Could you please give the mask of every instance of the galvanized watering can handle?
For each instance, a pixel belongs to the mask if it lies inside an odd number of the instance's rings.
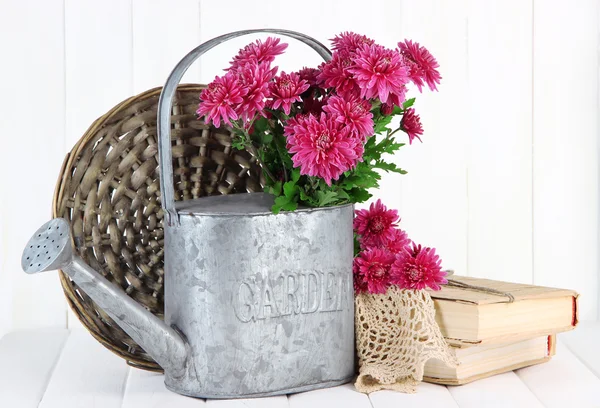
[[[294,38],[310,46],[326,61],[331,60],[331,51],[315,39],[301,33],[287,30],[273,29],[253,29],[234,32],[217,37],[200,45],[187,54],[175,67],[165,83],[159,99],[157,124],[158,124],[159,153],[160,161],[159,165],[160,171],[161,198],[162,204],[168,224],[178,223],[178,218],[174,198],[173,171],[170,134],[171,126],[171,110],[173,98],[177,87],[188,68],[203,54],[221,43],[240,36],[257,33],[271,33]]]

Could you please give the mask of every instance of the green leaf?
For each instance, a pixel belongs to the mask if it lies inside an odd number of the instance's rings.
[[[245,141],[241,138],[238,136],[237,136],[233,138],[232,143],[232,147],[237,150],[245,150],[246,146]]]
[[[379,161],[374,164],[374,168],[378,168],[383,170],[387,172],[393,172],[401,174],[405,174],[408,173],[404,170],[400,168],[394,163],[390,163],[382,161]]]
[[[358,164],[354,170],[346,174],[346,175],[341,181],[339,185],[343,190],[350,190],[356,187],[365,188],[365,189],[378,187],[378,182],[382,177],[367,163],[363,162]]]
[[[306,192],[304,189],[301,189],[300,192],[300,200],[303,202],[308,202],[311,198]]]
[[[298,207],[298,203],[294,201],[291,201],[282,206],[282,210],[287,211],[295,211]]]
[[[365,151],[371,149],[376,146],[376,137],[374,136],[371,137],[370,136],[364,146]]]
[[[407,100],[403,103],[403,109],[405,110],[410,107],[412,107],[414,103],[416,98],[411,98]]]
[[[361,247],[358,234],[355,233],[354,236],[354,255],[355,257],[359,255],[361,251]]]
[[[291,173],[291,178],[294,183],[297,183],[301,177],[300,170],[299,168],[294,168]]]
[[[285,197],[292,198],[298,194],[299,188],[294,181],[289,181],[283,184],[283,192]]]
[[[350,201],[351,197],[350,196],[345,190],[341,189],[339,189],[338,191],[337,189],[338,198],[339,200],[343,200]]]
[[[392,154],[394,153],[401,148],[405,144],[401,143],[396,143],[394,138],[392,137],[390,138],[386,138],[381,142],[377,145],[377,149],[382,153]]]
[[[363,156],[364,162],[369,165],[372,160],[376,161],[380,160],[383,154],[392,154],[405,145],[401,143],[397,143],[394,137],[386,137],[382,139],[379,143],[376,143],[376,139],[373,137],[367,140],[367,142],[364,147],[364,152]]]
[[[298,206],[297,202],[293,200],[286,196],[280,196],[275,199],[274,205],[272,207],[272,212],[276,214],[278,214],[281,210],[288,211],[293,211],[298,208],[296,207]]]
[[[256,126],[256,121],[255,124],[254,130],[251,135],[251,138],[257,145],[262,146],[267,145],[273,141],[273,135],[269,129],[268,128],[263,130],[258,129]]]
[[[352,198],[352,202],[357,203],[361,203],[366,201],[370,199],[372,196],[366,189],[358,188],[354,188],[348,192],[349,194]]]
[[[267,118],[263,117],[260,117],[254,121],[254,130],[260,132],[264,132],[269,128],[269,124]]]
[[[280,196],[282,192],[282,182],[280,181],[276,181],[271,187],[270,185],[269,192],[272,194],[276,196]]]
[[[318,201],[318,207],[322,207],[335,202],[336,201],[338,197],[338,193],[334,191],[322,191],[320,190],[316,193]]]
[[[274,204],[271,209],[274,214],[278,214],[281,210],[283,206],[289,203],[289,199],[284,196],[280,196],[275,198]]]
[[[403,108],[395,105],[392,114],[393,116],[401,114],[403,112]]]
[[[391,116],[383,116],[376,121],[375,123],[374,130],[374,134],[380,134],[388,130],[388,126],[391,122],[393,118],[393,116],[389,115]]]
[[[301,189],[300,192],[300,201],[312,207],[317,207],[318,203],[316,199],[307,194],[306,190]]]
[[[273,135],[270,133],[266,133],[263,132],[259,133],[259,143],[263,145],[266,145],[272,142],[273,140]]]

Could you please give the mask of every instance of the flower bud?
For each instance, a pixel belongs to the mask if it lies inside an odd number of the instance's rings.
[[[383,105],[382,103],[380,110],[383,115],[388,116],[392,114],[393,110],[393,105],[392,105],[385,103]]]

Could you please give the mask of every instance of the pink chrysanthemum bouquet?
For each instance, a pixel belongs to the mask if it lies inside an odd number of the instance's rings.
[[[354,286],[356,293],[384,294],[392,284],[401,289],[423,290],[428,288],[439,291],[441,285],[447,283],[446,272],[441,270],[441,261],[434,248],[423,247],[412,242],[408,237],[407,233],[398,227],[399,217],[397,211],[388,209],[378,199],[369,209],[357,210],[354,222],[354,227],[356,239],[354,266]]]
[[[271,66],[276,57],[284,52],[287,45],[274,38],[249,44],[234,57],[225,75],[216,78],[201,94],[198,115],[216,126],[229,125],[235,132],[234,148],[249,150],[260,162],[267,180],[265,190],[277,197],[272,211],[294,210],[300,205],[317,207],[364,202],[371,197],[369,190],[377,187],[381,176],[376,169],[404,174],[404,170],[385,160],[384,155],[394,153],[405,144],[396,140],[396,133],[403,130],[408,136],[409,143],[423,134],[420,119],[412,107],[414,100],[405,98],[412,82],[421,92],[426,85],[434,91],[441,78],[435,58],[423,47],[408,40],[400,43],[396,49],[387,48],[362,35],[346,32],[334,37],[332,59],[316,68],[306,68],[294,73],[278,72],[278,68]],[[400,127],[391,129],[392,118],[401,116]]]

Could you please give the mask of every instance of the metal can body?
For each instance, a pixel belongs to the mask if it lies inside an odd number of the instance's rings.
[[[235,214],[179,213],[180,224],[167,227],[165,233],[165,321],[184,334],[189,347],[187,367],[183,376],[177,379],[167,372],[165,382],[169,389],[188,396],[211,398],[239,398],[282,394],[332,386],[350,381],[355,374],[353,285],[352,279],[353,239],[352,223],[353,207],[349,205],[283,213]]]

